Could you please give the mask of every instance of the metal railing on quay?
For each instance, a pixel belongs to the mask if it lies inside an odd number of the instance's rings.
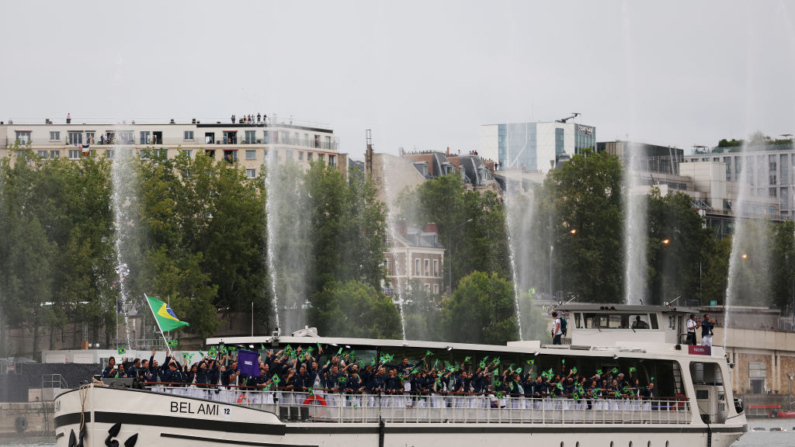
[[[691,412],[689,402],[672,398],[643,399],[639,398],[596,399],[592,398],[573,399],[565,398],[532,398],[521,395],[499,396],[491,394],[457,393],[431,394],[392,394],[342,393],[326,390],[317,390],[302,392],[280,389],[264,390],[260,388],[206,385],[172,386],[175,384],[147,383],[147,387],[153,392],[209,400],[221,403],[240,405],[272,412],[284,421],[305,422],[362,423],[383,421],[394,423],[580,424],[649,424],[682,425],[691,423]]]

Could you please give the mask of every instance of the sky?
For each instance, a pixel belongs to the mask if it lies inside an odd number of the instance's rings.
[[[741,138],[758,129],[773,137],[795,131],[795,3],[784,1],[463,1],[186,1],[0,1],[0,61],[0,120],[41,123],[47,118],[61,123],[69,112],[76,122],[127,120],[228,122],[231,115],[260,114],[331,126],[340,139],[342,151],[359,160],[364,156],[366,129],[371,129],[376,151],[394,153],[404,150],[478,150],[482,124],[554,120],[581,113],[575,122],[596,126],[597,142],[623,139],[690,149],[695,145],[716,145],[720,138]]]

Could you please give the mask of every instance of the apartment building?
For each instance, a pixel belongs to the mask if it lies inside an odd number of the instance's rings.
[[[404,224],[399,224],[394,235],[387,235],[387,246],[389,250],[385,253],[388,285],[385,289],[386,294],[398,299],[395,291],[399,286],[406,291],[411,282],[418,281],[427,292],[435,294],[444,293],[443,263],[445,250],[438,240],[438,229],[435,223],[429,223],[423,228],[409,227]]]
[[[281,122],[239,123],[203,123],[195,119],[189,123],[178,123],[173,120],[168,123],[123,123],[119,124],[95,123],[71,123],[55,124],[47,119],[43,124],[0,122],[0,156],[16,157],[21,151],[30,151],[41,157],[53,159],[63,157],[74,160],[89,156],[113,158],[119,147],[132,147],[141,157],[146,156],[146,149],[162,151],[170,158],[175,158],[181,151],[193,156],[201,154],[239,166],[251,178],[257,177],[269,156],[283,163],[287,160],[292,160],[305,168],[313,161],[322,161],[346,173],[348,164],[347,155],[338,152],[339,141],[335,136],[332,129],[322,126],[307,126]]]

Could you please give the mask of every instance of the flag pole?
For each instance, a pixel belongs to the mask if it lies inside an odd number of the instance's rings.
[[[158,320],[154,310],[151,305],[146,294],[143,295],[145,295],[145,299],[150,308],[151,312],[152,311],[159,329],[164,340],[165,345],[171,358],[173,358],[173,352],[168,344],[168,342]]]

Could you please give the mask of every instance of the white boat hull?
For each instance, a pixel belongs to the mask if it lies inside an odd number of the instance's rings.
[[[437,447],[443,445],[477,446],[516,445],[583,447],[707,446],[711,436],[711,446],[728,447],[743,435],[747,428],[742,417],[742,425],[714,425],[709,429],[703,424],[674,425],[640,424],[605,425],[587,424],[453,423],[332,423],[310,422],[283,423],[275,414],[257,409],[182,396],[119,388],[90,387],[62,394],[56,399],[55,420],[58,447],[69,447],[70,434],[80,435],[81,420],[85,428],[84,447],[104,447],[110,427],[121,422],[121,429],[116,439],[120,445],[137,434],[137,446],[151,446],[166,445],[171,447],[211,445],[248,446],[400,446]]]

